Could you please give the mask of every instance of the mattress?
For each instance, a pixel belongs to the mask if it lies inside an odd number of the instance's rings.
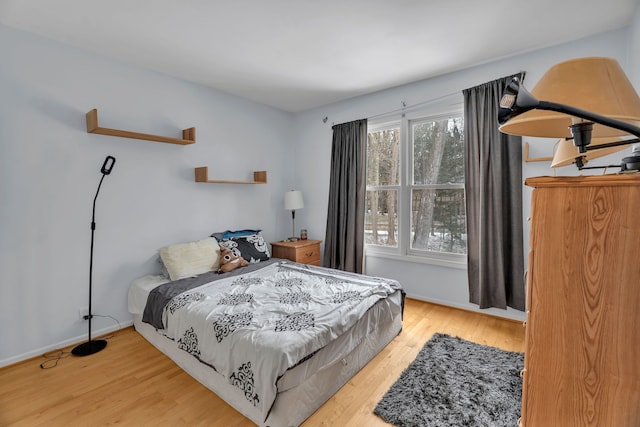
[[[192,376],[258,425],[275,427],[298,425],[319,407],[396,336],[401,330],[403,295],[400,289],[388,297],[378,301],[344,333],[316,352],[309,358],[286,371],[277,381],[277,396],[267,418],[246,400],[238,397],[236,389],[220,374],[177,347],[175,341],[158,332],[153,326],[141,320],[149,293],[157,286],[167,282],[164,276],[146,276],[133,282],[129,292],[129,309],[134,315],[134,324],[138,332]]]

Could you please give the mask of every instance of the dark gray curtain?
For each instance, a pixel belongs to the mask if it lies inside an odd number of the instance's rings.
[[[500,97],[513,76],[509,76],[468,89],[464,90],[465,182],[468,241],[468,270],[470,302],[477,304],[482,308],[496,307],[506,309],[507,306],[520,310],[525,309],[522,207],[522,138],[501,133],[498,129],[497,117]]]
[[[366,184],[366,164],[367,120],[363,119],[333,126],[333,135],[329,197],[323,266],[353,272],[362,273],[362,262],[364,246],[364,215]]]

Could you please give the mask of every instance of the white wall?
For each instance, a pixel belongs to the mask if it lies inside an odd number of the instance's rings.
[[[332,130],[331,125],[374,116],[401,109],[403,101],[409,106],[439,99],[441,104],[461,103],[463,89],[524,70],[528,73],[524,83],[531,89],[546,70],[556,63],[573,58],[589,56],[604,56],[616,58],[625,69],[628,64],[629,29],[624,29],[551,48],[529,53],[384,91],[356,98],[298,114],[296,120],[299,166],[296,170],[296,177],[307,197],[309,207],[300,212],[300,222],[305,224],[314,238],[324,238],[328,193]],[[366,274],[393,277],[402,283],[410,297],[477,311],[477,306],[468,302],[466,270],[374,257],[366,257]],[[549,167],[550,162],[538,163],[523,163],[523,177],[542,175],[574,175],[579,172],[573,167],[565,167],[555,171]],[[523,141],[532,143],[530,157],[551,156],[555,141],[527,138]],[[481,312],[518,319],[524,319],[524,313],[516,310],[488,309]],[[525,247],[528,247],[528,225],[526,221],[530,208],[530,189],[524,188]],[[617,164],[622,156],[619,152],[613,159]],[[323,117],[328,117],[327,123],[322,122]]]
[[[78,320],[78,309],[87,305],[91,204],[100,176],[99,170],[106,155],[116,156],[114,172],[105,179],[97,204],[94,276],[94,313],[115,316],[124,326],[132,320],[126,309],[126,291],[132,279],[158,270],[156,248],[172,243],[196,239],[227,228],[260,227],[268,240],[279,239],[290,233],[290,217],[282,207],[283,191],[294,188],[304,190],[305,208],[296,212],[296,228],[308,228],[310,237],[324,239],[327,207],[332,133],[331,125],[400,109],[402,101],[409,105],[442,98],[447,102],[460,102],[462,89],[523,70],[527,71],[526,86],[533,87],[544,71],[557,62],[576,57],[595,55],[616,57],[625,69],[632,67],[631,81],[639,82],[640,17],[636,14],[632,27],[553,48],[545,49],[293,115],[216,91],[120,63],[0,25],[0,272],[0,324],[0,367],[86,338],[86,323]],[[410,296],[473,310],[477,307],[467,302],[466,270],[369,257],[366,273],[400,279]],[[182,128],[197,127],[197,143],[191,147],[86,134],[84,114],[97,107],[101,126],[178,137]],[[242,186],[193,183],[193,167],[209,165],[211,178],[250,179],[252,170],[268,170],[268,185]],[[554,174],[547,163],[525,163],[522,170],[525,176]],[[531,156],[550,156],[554,141],[524,139],[533,143]],[[95,333],[118,328],[110,319],[97,318],[93,324]],[[521,312],[491,309],[484,312],[521,319]],[[524,216],[528,217],[530,193],[525,189]],[[577,174],[575,169],[563,167],[559,174]]]
[[[629,67],[628,71],[629,77],[638,93],[640,90],[640,54],[637,52],[640,52],[640,7],[637,6],[630,28],[628,55]]]
[[[87,322],[78,320],[78,308],[88,306],[88,291],[91,208],[106,154],[117,158],[112,174],[105,178],[97,202],[94,262],[94,313],[113,316],[124,325],[132,322],[126,305],[127,288],[133,279],[158,270],[157,249],[164,245],[207,237],[210,233],[232,228],[261,227],[269,241],[284,236],[291,225],[282,206],[283,194],[294,178],[284,154],[291,150],[293,115],[143,69],[132,67],[0,25],[0,231],[0,366],[87,338]],[[84,113],[97,107],[100,126],[161,135],[179,137],[182,129],[196,126],[197,143],[187,146],[87,134]],[[254,170],[268,170],[268,185],[223,185],[194,183],[194,168],[198,166],[208,166],[210,178],[249,180]],[[96,333],[118,327],[111,319],[96,318],[93,324]]]

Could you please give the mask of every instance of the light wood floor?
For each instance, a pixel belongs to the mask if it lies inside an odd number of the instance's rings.
[[[101,426],[105,425],[142,426],[255,426],[251,422],[185,373],[131,328],[126,328],[113,335],[104,351],[87,357],[69,357],[61,359],[54,369],[41,369],[40,365],[46,359],[36,358],[0,369],[0,426]],[[512,351],[524,351],[524,329],[522,323],[407,299],[402,333],[325,404],[304,423],[303,427],[328,426],[390,426],[373,414],[373,408],[430,337],[437,332],[450,334],[472,341]]]

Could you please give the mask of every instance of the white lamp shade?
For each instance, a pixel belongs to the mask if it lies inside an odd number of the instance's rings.
[[[286,210],[296,210],[304,208],[304,203],[303,199],[302,192],[297,190],[286,191],[284,201],[284,206]]]
[[[611,118],[620,120],[636,126],[640,125],[640,99],[618,62],[611,58],[591,57],[569,60],[555,65],[548,70],[531,91],[532,95],[541,101],[549,101],[572,106]],[[501,132],[509,134],[556,138],[571,138],[572,136],[568,126],[574,123],[572,116],[559,112],[533,109],[512,118],[500,127]],[[598,124],[593,124],[593,137],[609,137],[625,135],[625,132]]]
[[[600,157],[623,150],[629,147],[624,145],[590,150],[583,154],[579,153],[579,149],[573,145],[573,140],[567,139],[560,139],[558,143],[551,165],[552,168],[570,165],[576,162],[576,158],[583,156],[586,157],[585,162]],[[596,146],[612,142],[620,141],[624,138],[618,137],[620,138],[592,138],[589,147]]]

